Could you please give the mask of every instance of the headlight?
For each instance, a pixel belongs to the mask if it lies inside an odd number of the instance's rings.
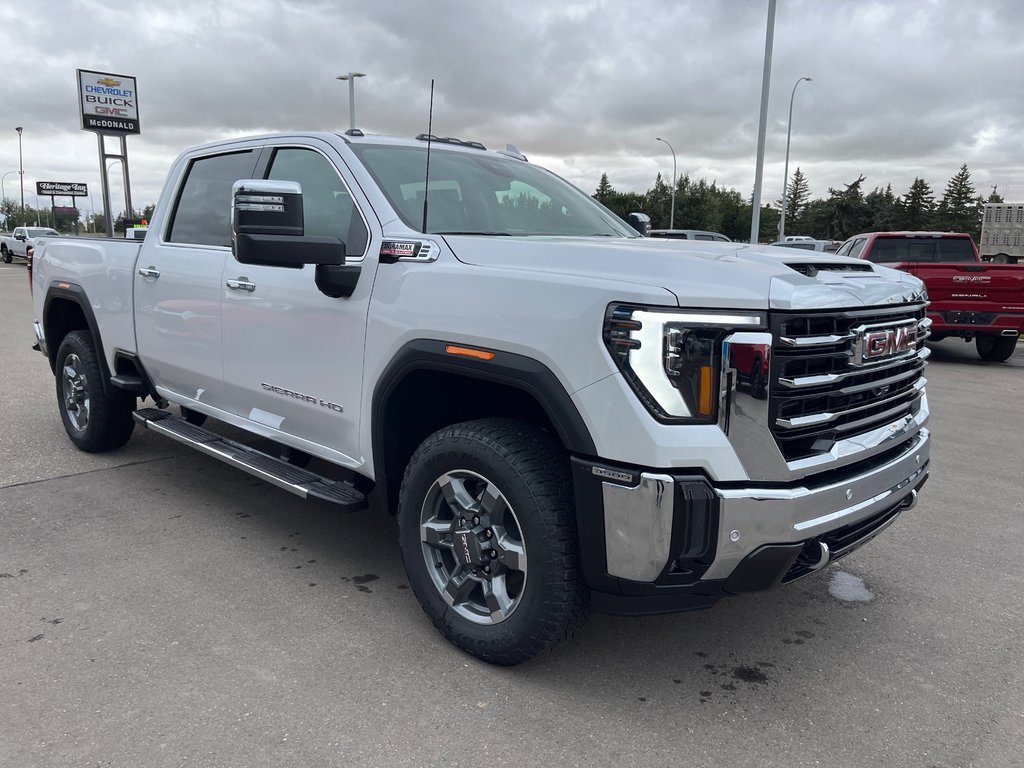
[[[765,314],[751,311],[733,312],[675,310],[619,304],[609,305],[604,328],[604,340],[614,360],[644,404],[659,421],[670,423],[716,423],[718,416],[723,339],[734,330],[763,329],[766,324]]]

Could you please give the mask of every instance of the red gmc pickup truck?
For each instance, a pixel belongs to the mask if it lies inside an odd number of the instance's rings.
[[[908,272],[925,282],[930,302],[926,315],[931,321],[931,338],[936,341],[949,336],[958,336],[967,341],[974,339],[979,356],[985,360],[1002,362],[1010,357],[1024,328],[1024,265],[982,263],[970,235],[962,233],[909,231],[864,233],[849,238],[838,250],[836,254],[864,259]]]

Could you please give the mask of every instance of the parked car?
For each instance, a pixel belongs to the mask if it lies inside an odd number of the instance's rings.
[[[684,229],[683,230],[669,229],[657,229],[649,231],[648,236],[656,238],[709,241],[732,242],[730,238],[720,233],[708,231]]]
[[[44,227],[16,227],[12,235],[0,237],[0,256],[5,263],[11,263],[14,258],[26,259],[27,247],[35,245],[37,239],[43,237],[61,237],[60,233],[52,228]]]
[[[811,239],[807,239],[791,240],[787,237],[785,241],[779,241],[769,244],[773,246],[801,249],[803,250],[823,252],[835,252],[841,244],[840,241]]]
[[[1019,265],[982,263],[972,238],[965,233],[913,231],[862,233],[849,238],[840,248],[837,254],[863,259],[905,271],[924,281],[930,301],[927,312],[933,341],[954,335],[969,341],[974,340],[978,354],[984,360],[1002,362],[1010,357],[1024,328],[1024,270]]]

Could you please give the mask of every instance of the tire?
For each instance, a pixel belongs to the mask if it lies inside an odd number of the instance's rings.
[[[13,258],[5,243],[0,246],[0,254],[4,263],[12,263]]]
[[[439,430],[425,440],[414,453],[406,469],[400,491],[398,518],[402,556],[412,589],[434,626],[454,645],[483,661],[504,666],[523,663],[568,638],[584,619],[587,592],[580,575],[570,474],[566,453],[548,434],[530,424],[512,419],[495,418],[460,423]]]
[[[112,397],[107,395],[103,387],[101,369],[91,334],[80,330],[67,333],[59,347],[56,360],[56,391],[61,418],[69,438],[81,450],[88,452],[102,452],[122,447],[129,439],[134,428],[132,413],[136,406],[136,397],[128,393]]]
[[[752,396],[757,399],[765,399],[767,390],[767,381],[762,371],[763,367],[763,362],[761,358],[757,357],[754,362],[750,374],[750,383]]]
[[[975,338],[976,349],[981,359],[994,362],[1004,362],[1012,355],[1017,343],[1017,337],[1008,337],[985,335],[980,335]]]

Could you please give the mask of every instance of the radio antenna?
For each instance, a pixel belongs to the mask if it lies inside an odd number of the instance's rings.
[[[423,202],[422,233],[426,235],[427,229],[428,207],[429,177],[430,154],[432,135],[432,113],[434,89],[434,78],[431,79],[428,119],[427,144],[425,182]]]

